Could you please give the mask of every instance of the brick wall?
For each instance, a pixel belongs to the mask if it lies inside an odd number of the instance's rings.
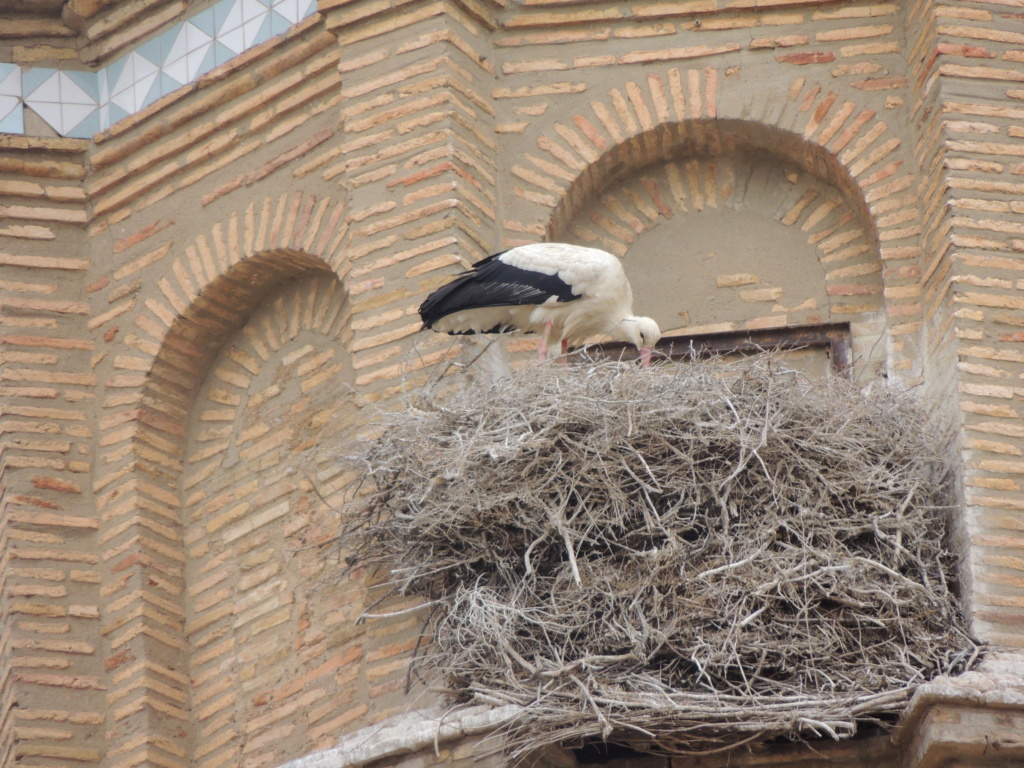
[[[858,376],[919,386],[960,429],[957,448],[963,461],[965,578],[978,634],[1001,647],[1022,646],[1021,390],[1019,253],[1023,253],[1024,19],[1004,2],[911,3],[723,0],[617,3],[546,0],[321,0],[318,13],[88,140],[0,136],[0,291],[3,297],[3,708],[0,749],[5,766],[272,766],[329,748],[341,737],[434,701],[421,685],[407,692],[407,660],[420,640],[416,614],[355,623],[376,592],[364,573],[339,584],[328,548],[341,481],[330,450],[347,427],[372,422],[372,411],[459,351],[450,338],[419,333],[418,303],[454,272],[501,247],[551,238],[601,246],[623,257],[642,306],[675,333],[752,329],[837,321],[851,322]],[[187,13],[180,3],[135,4],[131,13],[75,1],[84,38],[45,27],[87,63],[104,60]],[[417,753],[408,765],[467,764],[476,758],[472,739],[439,754]],[[53,39],[32,38],[21,23],[6,41],[34,42],[41,55]]]

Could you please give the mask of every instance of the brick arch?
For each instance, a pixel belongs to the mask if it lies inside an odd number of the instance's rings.
[[[157,281],[158,293],[145,301],[145,309],[135,321],[138,334],[127,338],[128,343],[146,356],[132,365],[142,373],[138,382],[144,413],[134,422],[140,432],[148,426],[170,427],[171,421],[181,421],[185,414],[184,406],[205,374],[207,364],[228,338],[269,293],[286,281],[313,272],[334,272],[344,284],[346,275],[343,218],[346,202],[296,192],[250,204],[244,211],[237,211],[181,248]]]
[[[147,302],[147,307],[162,323],[164,333],[153,340],[161,347],[154,357],[152,375],[161,362],[170,364],[177,338],[186,340],[190,346],[205,336],[212,347],[236,326],[246,307],[255,307],[268,292],[283,279],[312,270],[331,270],[344,279],[344,228],[337,232],[347,205],[343,202],[298,192],[265,199],[261,205],[250,204],[244,212],[235,212],[222,224],[215,225],[208,233],[201,233],[171,262],[169,271],[173,278],[165,277],[159,281],[162,297]],[[178,374],[187,377],[195,375],[189,367]]]
[[[147,399],[161,399],[171,388],[180,391],[183,398],[194,392],[205,375],[210,359],[242,324],[252,309],[258,306],[283,283],[309,273],[329,271],[328,265],[319,259],[297,251],[269,248],[241,260],[199,287],[168,328],[164,339],[153,359],[145,386]],[[185,259],[172,263],[172,270],[180,274]]]
[[[566,118],[546,125],[540,117],[534,127],[523,131],[534,145],[514,154],[518,161],[510,169],[511,195],[518,199],[506,221],[507,231],[524,234],[510,240],[566,239],[579,214],[608,189],[645,168],[690,157],[726,158],[741,153],[768,155],[818,179],[839,194],[869,232],[881,277],[888,328],[889,367],[911,380],[921,372],[916,353],[921,325],[920,213],[912,173],[903,168],[906,150],[870,104],[840,99],[837,93],[798,77],[786,92],[730,92],[731,78],[712,67],[698,69],[667,68],[613,87],[595,98],[566,94]]]
[[[818,145],[808,142],[797,134],[768,125],[741,120],[719,119],[697,119],[679,123],[663,124],[624,140],[599,156],[578,176],[574,178],[551,212],[548,230],[553,235],[566,227],[593,196],[622,177],[647,166],[695,157],[727,158],[740,154],[761,154],[773,157],[776,162],[786,163],[819,179],[842,194],[848,206],[857,211],[874,231],[875,226],[863,194],[846,168],[837,162],[837,158]]]
[[[161,268],[153,293],[145,299],[123,343],[137,373],[108,398],[108,410],[99,424],[100,464],[120,468],[108,474],[97,501],[104,514],[99,528],[103,551],[103,591],[109,598],[105,636],[108,670],[115,685],[108,696],[109,752],[114,755],[149,755],[162,764],[187,760],[192,740],[204,738],[193,726],[193,686],[189,671],[187,612],[189,545],[182,519],[179,480],[186,465],[187,418],[211,363],[252,314],[291,281],[304,278],[332,282],[340,306],[345,303],[344,231],[339,231],[345,203],[295,192],[255,203],[195,237]],[[344,309],[331,316],[334,330],[348,326]]]
[[[751,99],[726,99],[728,79],[712,67],[684,70],[674,67],[623,83],[583,106],[568,119],[541,126],[532,150],[524,152],[511,172],[516,178],[512,193],[541,207],[535,214],[547,221],[545,236],[561,232],[588,199],[624,173],[653,163],[688,155],[722,155],[741,149],[767,151],[796,164],[844,192],[852,206],[862,209],[878,230],[881,240],[899,239],[908,219],[896,221],[875,215],[873,204],[885,194],[871,188],[892,178],[906,160],[899,153],[901,142],[871,106],[840,100],[837,93],[798,77],[786,94],[761,91]],[[899,188],[909,187],[909,177]]]

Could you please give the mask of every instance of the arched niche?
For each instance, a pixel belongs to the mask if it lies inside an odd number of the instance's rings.
[[[886,347],[881,341],[886,325],[883,276],[877,235],[860,193],[830,155],[789,133],[737,121],[699,122],[664,127],[612,149],[588,169],[554,218],[552,237],[608,250],[622,258],[635,294],[634,310],[654,317],[668,335],[755,331],[841,323],[849,325],[853,367],[859,376],[872,377],[886,373]]]
[[[221,339],[220,347],[206,365],[187,415],[180,486],[185,564],[185,641],[191,681],[192,757],[198,763],[237,765],[249,760],[275,760],[323,746],[333,733],[324,724],[352,705],[339,691],[345,674],[338,643],[328,639],[328,629],[359,611],[344,600],[322,601],[326,562],[323,548],[335,533],[336,516],[328,501],[333,473],[330,446],[351,423],[353,369],[347,346],[350,313],[345,290],[332,272],[309,268],[273,282],[241,326]]]
[[[251,595],[240,580],[236,604],[216,621],[196,617],[211,594],[203,589],[201,571],[223,581],[199,538],[198,506],[216,484],[219,468],[205,480],[195,481],[203,450],[217,452],[209,441],[198,447],[198,424],[222,356],[241,344],[261,316],[279,318],[266,332],[287,345],[305,337],[308,345],[334,349],[330,372],[316,388],[304,377],[305,392],[316,389],[318,398],[332,400],[339,419],[304,430],[307,440],[326,440],[332,427],[342,424],[350,403],[347,292],[335,273],[345,274],[347,256],[337,229],[347,203],[290,191],[276,198],[254,201],[175,248],[175,255],[151,270],[132,322],[108,339],[114,352],[99,427],[97,465],[106,471],[97,486],[103,565],[101,591],[107,598],[102,629],[109,682],[107,728],[109,752],[131,762],[141,754],[162,764],[238,765],[245,761],[266,764],[296,739],[320,747],[333,737],[321,719],[330,720],[345,703],[343,697],[307,711],[295,702],[342,686],[339,676],[359,673],[358,656],[344,656],[344,637],[329,650],[318,639],[339,626],[352,639],[350,615],[359,613],[361,588],[331,594],[335,611],[323,620],[312,613],[320,603],[310,600],[299,622],[302,647],[294,649],[302,674],[283,687],[233,674],[240,657],[226,649],[239,645],[232,615]],[[320,562],[310,562],[316,543],[295,547],[296,540],[319,541],[330,519],[310,517],[322,511],[307,496],[287,499],[306,525],[301,532],[275,529],[279,543],[272,556],[287,566],[293,594],[308,594],[321,585],[313,572]],[[276,367],[273,357],[260,363],[284,376],[308,376],[308,351]],[[245,452],[241,435],[234,437],[237,467],[245,464],[261,480],[267,476],[266,466]],[[243,568],[236,549],[223,554],[232,569]],[[329,498],[333,478],[321,476],[317,490]],[[197,639],[204,623],[211,633],[222,633],[217,642],[206,634],[201,651]],[[281,724],[280,712],[302,710],[301,719]],[[307,450],[302,442],[288,444],[289,461]],[[273,420],[279,415],[271,409],[250,420]],[[231,422],[231,430],[243,429],[244,415]],[[201,670],[208,685],[196,685]],[[210,673],[210,664],[227,666]]]

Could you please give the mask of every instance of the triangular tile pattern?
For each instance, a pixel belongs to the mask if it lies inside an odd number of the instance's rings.
[[[272,12],[281,17],[290,24],[295,24],[302,20],[311,14],[315,4],[315,0],[270,0],[270,7]]]
[[[44,70],[48,75],[24,96],[24,103],[31,108],[62,136],[83,137],[95,132],[99,125],[99,114],[98,87],[91,87],[96,76],[92,73],[74,73],[58,70]]]
[[[190,22],[185,22],[179,28],[161,68],[164,74],[180,85],[188,84],[212,67],[212,57],[207,56],[212,52],[214,37]]]
[[[230,50],[238,54],[270,37],[270,13],[269,0],[233,0],[228,7],[219,24],[216,39]]]
[[[62,136],[85,138],[148,106],[162,96],[194,81],[216,66],[288,29],[316,12],[316,0],[222,0],[213,6],[178,24],[97,72],[62,70],[43,68],[22,68],[17,65],[0,63],[0,133],[24,133],[23,109],[26,104]]]
[[[145,57],[138,52],[133,52],[127,56],[127,60],[119,75],[111,86],[110,101],[130,114],[139,110],[145,106],[146,98],[157,79],[161,69],[159,65]]]
[[[22,80],[20,67],[14,64],[0,63],[0,132],[9,133],[23,133],[24,129],[22,99]]]

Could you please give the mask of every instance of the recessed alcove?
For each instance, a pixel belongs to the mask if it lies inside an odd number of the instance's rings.
[[[887,352],[884,335],[887,324],[879,243],[862,197],[832,156],[798,136],[740,121],[696,122],[663,128],[612,149],[585,172],[553,219],[554,238],[609,250],[622,258],[634,292],[634,310],[656,318],[666,336],[751,331],[838,323],[849,323],[855,375],[868,379],[886,374]]]

